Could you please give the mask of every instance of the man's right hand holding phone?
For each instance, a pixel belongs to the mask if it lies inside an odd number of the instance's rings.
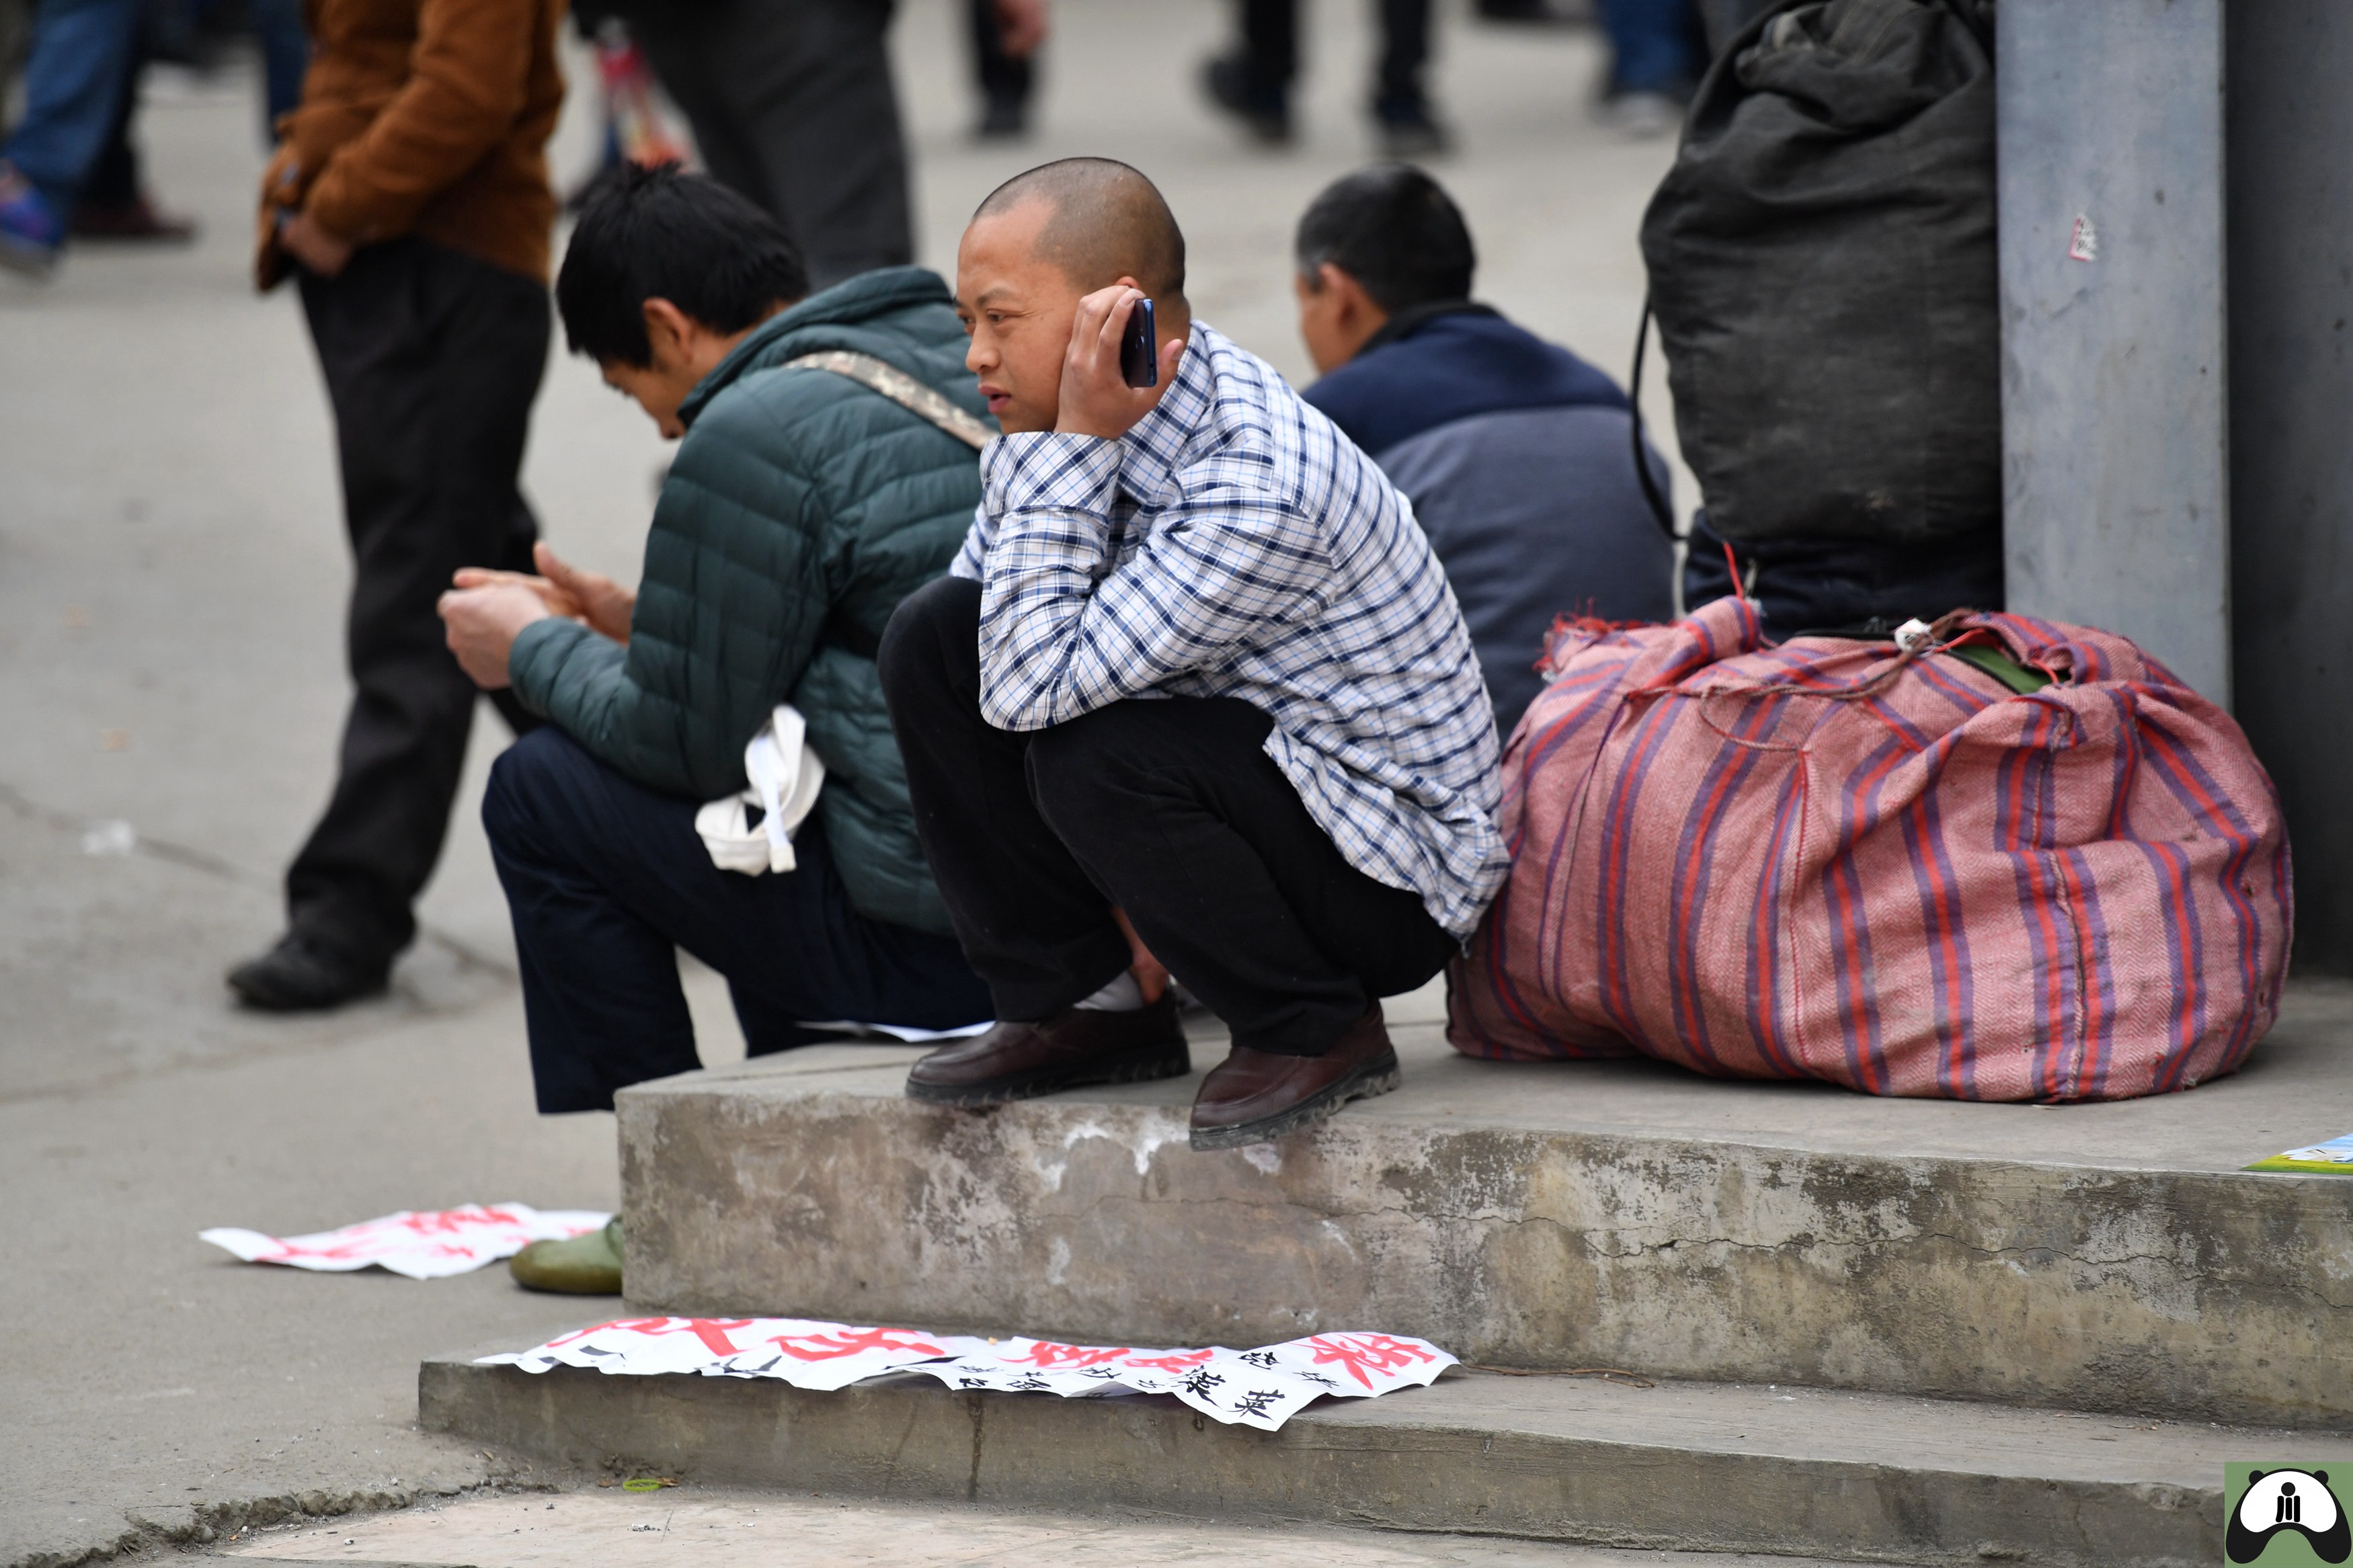
[[[1158,345],[1156,384],[1145,387],[1130,386],[1122,370],[1122,342],[1132,313],[1145,298],[1132,278],[1123,278],[1118,283],[1086,295],[1080,302],[1064,364],[1060,391],[1057,431],[1114,440],[1123,436],[1156,405],[1173,379],[1186,345],[1180,337]]]

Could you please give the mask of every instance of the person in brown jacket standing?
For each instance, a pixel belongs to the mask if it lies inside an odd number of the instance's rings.
[[[228,984],[247,1005],[278,1011],[332,1007],[383,989],[394,956],[414,938],[413,902],[437,862],[459,782],[477,689],[447,649],[435,604],[459,566],[491,563],[527,573],[537,526],[518,486],[529,418],[548,353],[550,232],[556,209],[543,155],[564,94],[554,47],[563,0],[307,0],[313,51],[301,104],[279,122],[280,148],[264,178],[257,279],[264,291],[294,274],[334,414],[347,527],[356,563],[346,644],[354,687],[332,798],[288,873],[289,931],[270,951],[230,971]]]

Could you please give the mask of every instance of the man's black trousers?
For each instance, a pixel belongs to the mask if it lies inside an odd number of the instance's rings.
[[[346,521],[356,568],[347,622],[347,660],[356,689],[343,737],[339,775],[329,805],[287,875],[290,922],[295,932],[361,963],[387,960],[414,937],[413,902],[437,863],[459,779],[478,690],[448,650],[435,605],[460,565],[530,570],[536,524],[518,488],[529,414],[544,370],[550,330],[547,293],[537,282],[436,245],[405,239],[363,247],[336,279],[301,275],[301,299],[334,413]],[[502,692],[501,710],[526,728],[530,721]]]
[[[812,818],[795,837],[797,868],[754,878],[714,868],[693,826],[697,805],[632,783],[550,725],[512,745],[493,766],[481,813],[513,921],[539,1110],[548,1112],[611,1109],[617,1089],[698,1067],[694,1030],[679,979],[676,952],[681,946],[726,977],[751,1055],[765,1054],[829,1037],[803,1025],[842,1019],[946,1030],[987,1019],[990,998],[951,938],[875,921],[857,911],[832,860],[820,819]]]
[[[1319,1056],[1379,997],[1415,989],[1440,969],[1457,946],[1413,893],[1382,885],[1348,865],[1262,748],[1272,721],[1240,700],[1174,698],[1120,701],[1070,722],[1030,733],[998,731],[980,715],[979,584],[942,578],[904,600],[883,637],[880,667],[924,848],[972,966],[989,985],[999,1018],[1035,1021],[1067,1008],[1115,978],[1133,960],[1111,911],[1123,910],[1156,958],[1231,1029],[1235,1044],[1277,1054]]]
[[[627,0],[618,8],[662,85],[688,117],[700,152],[713,176],[773,215],[799,245],[817,290],[877,268],[913,260],[909,175],[887,49],[893,0]]]
[[[1378,0],[1382,43],[1376,71],[1376,109],[1397,114],[1422,108],[1426,100],[1423,77],[1430,52],[1430,0]],[[1240,0],[1245,68],[1253,89],[1264,95],[1287,92],[1300,71],[1299,0]]]

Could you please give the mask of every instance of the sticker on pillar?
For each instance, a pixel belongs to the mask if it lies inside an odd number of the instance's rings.
[[[2087,215],[2079,213],[2073,221],[2068,255],[2073,259],[2084,262],[2093,262],[2098,259],[2098,235],[2094,225]]]
[[[2264,1564],[2278,1568],[2290,1563],[2343,1564],[2353,1552],[2353,1528],[2331,1486],[2328,1468],[2229,1462],[2225,1467],[2225,1489],[2228,1516],[2224,1547],[2229,1563]]]

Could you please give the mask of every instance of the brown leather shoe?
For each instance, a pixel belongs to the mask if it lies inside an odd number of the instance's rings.
[[[1191,1070],[1188,1048],[1172,992],[1142,1009],[1120,1012],[1071,1009],[1037,1022],[1001,1022],[982,1036],[952,1044],[920,1058],[910,1071],[906,1091],[911,1098],[950,1105],[984,1106],[1086,1086],[1145,1081],[1185,1076]]]
[[[1207,1076],[1192,1110],[1190,1143],[1195,1150],[1224,1149],[1269,1141],[1329,1116],[1350,1100],[1381,1095],[1398,1087],[1401,1073],[1377,1002],[1318,1058],[1282,1056],[1240,1047]]]
[[[77,238],[178,245],[191,243],[198,237],[198,226],[193,219],[164,213],[142,193],[126,203],[78,203],[72,216],[71,228]]]

